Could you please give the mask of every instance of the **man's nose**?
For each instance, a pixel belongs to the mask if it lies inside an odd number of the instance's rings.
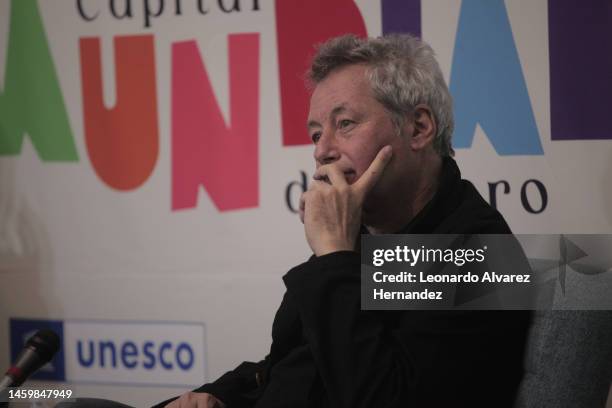
[[[332,163],[336,161],[340,158],[340,154],[335,138],[333,134],[323,134],[320,138],[318,142],[315,147],[314,156],[317,163],[322,164],[327,164]]]

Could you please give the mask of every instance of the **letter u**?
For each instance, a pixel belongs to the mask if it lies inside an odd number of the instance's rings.
[[[77,357],[80,365],[87,367],[91,367],[95,359],[95,354],[93,341],[89,340],[88,342],[89,348],[89,354],[88,358],[83,357],[83,347],[82,342],[80,339],[77,343]]]

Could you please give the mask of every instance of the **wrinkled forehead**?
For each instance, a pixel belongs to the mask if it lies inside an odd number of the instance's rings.
[[[361,65],[351,65],[339,68],[333,71],[315,86],[312,92],[310,102],[309,120],[322,120],[332,114],[341,111],[347,111],[364,109],[376,102],[367,75],[367,66]]]

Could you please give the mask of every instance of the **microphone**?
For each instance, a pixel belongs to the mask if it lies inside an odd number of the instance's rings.
[[[60,347],[60,338],[55,332],[45,329],[37,332],[27,341],[24,348],[13,365],[7,371],[0,381],[0,392],[9,387],[18,387],[32,374],[45,364],[51,360]]]

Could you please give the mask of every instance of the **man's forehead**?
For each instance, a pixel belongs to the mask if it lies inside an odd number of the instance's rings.
[[[311,121],[323,120],[328,117],[345,112],[355,112],[366,99],[374,99],[369,82],[364,74],[366,66],[361,65],[351,65],[331,72],[329,76],[316,85],[311,96],[309,115],[307,124],[310,126]]]
[[[347,112],[352,113],[353,111],[348,102],[341,102],[333,107],[327,114],[332,117]],[[307,125],[310,129],[310,127],[321,126],[317,119],[321,120],[321,118],[309,116]],[[310,114],[313,114],[312,108]]]

